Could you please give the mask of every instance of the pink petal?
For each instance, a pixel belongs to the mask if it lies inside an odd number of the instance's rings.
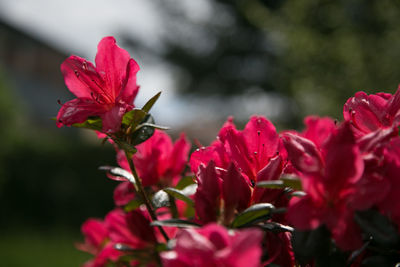
[[[324,184],[325,182],[327,188],[332,192],[336,190],[342,190],[346,183],[355,183],[360,179],[364,169],[364,164],[363,159],[358,147],[355,143],[355,139],[348,123],[344,123],[332,137],[327,144],[326,148],[327,152],[325,159],[325,164],[326,166]]]
[[[65,103],[61,108],[58,113],[57,118],[57,126],[60,127],[64,125],[69,126],[76,123],[82,123],[87,120],[91,116],[100,116],[104,111],[103,107],[99,105],[90,99],[82,98],[77,98],[72,100]]]
[[[253,116],[250,120],[246,125],[243,131],[243,135],[246,141],[247,146],[250,154],[253,158],[256,166],[256,171],[262,169],[268,162],[271,157],[275,156],[278,150],[279,138],[275,128],[272,123],[265,118],[260,116]]]
[[[114,194],[113,194],[115,205],[120,206],[126,205],[127,204],[132,200],[133,200],[135,196],[134,192],[135,192],[133,184],[130,182],[121,182],[114,190]]]
[[[126,214],[126,218],[127,224],[132,234],[136,237],[143,241],[144,241],[155,244],[156,242],[157,244],[157,240],[154,233],[154,229],[151,225],[150,227],[150,222],[149,218],[146,218],[143,212],[139,210],[134,210]]]
[[[238,231],[232,239],[232,244],[229,249],[230,253],[228,258],[224,259],[225,266],[239,267],[243,266],[254,267],[261,267],[261,257],[262,253],[261,242],[263,238],[263,232],[258,229],[245,229],[247,230]]]
[[[328,117],[321,118],[314,116],[309,116],[305,118],[304,122],[306,126],[306,130],[303,132],[303,136],[308,139],[312,141],[316,144],[317,147],[322,147],[323,145],[332,133],[336,127],[334,120]]]
[[[232,162],[224,176],[222,187],[222,193],[225,207],[224,211],[225,219],[228,223],[233,217],[236,208],[240,212],[248,207],[250,202],[251,194],[251,190],[248,184],[245,179],[241,174],[236,168]]]
[[[136,78],[137,73],[140,69],[139,66],[134,59],[130,59],[127,66],[126,72],[126,76],[122,89],[120,93],[120,99],[124,101],[125,103],[133,105],[133,102],[139,90],[139,86],[137,84],[137,76]]]
[[[104,87],[104,83],[92,63],[87,61],[83,58],[72,55],[61,64],[61,71],[64,77],[65,83],[71,92],[79,98],[93,98],[92,93],[103,94],[102,88]]]
[[[279,179],[282,173],[283,164],[282,159],[279,155],[270,160],[270,161],[263,169],[258,172],[257,177],[258,182],[262,181],[266,181],[275,180]],[[255,187],[253,194],[253,202],[258,203],[261,201],[266,202],[270,202],[275,199],[276,193],[280,194],[282,190],[272,189],[267,189]],[[268,195],[272,197],[274,198],[269,198]],[[267,197],[268,201],[264,198]]]
[[[117,132],[120,128],[122,120],[122,118],[125,113],[129,108],[128,106],[124,106],[116,105],[106,112],[101,115],[103,127],[102,126],[102,131],[106,133],[112,133]]]
[[[88,248],[86,249],[82,249],[89,252],[92,253],[97,250],[101,249],[101,247],[108,236],[108,232],[105,225],[103,221],[96,219],[87,219],[83,225],[82,224],[81,230],[85,237],[85,246],[81,245],[80,248]]]
[[[215,163],[211,160],[206,167],[200,165],[198,174],[196,176],[198,184],[198,187],[194,197],[195,199],[195,209],[197,217],[204,223],[215,221],[219,210],[220,194],[220,182],[215,169]]]
[[[321,213],[320,206],[323,203],[318,203],[314,200],[308,195],[301,198],[294,197],[290,200],[287,216],[288,221],[293,225],[300,230],[310,230],[315,229],[323,223],[323,217]]]
[[[319,174],[323,167],[323,163],[320,152],[314,143],[307,139],[287,132],[282,135],[283,139],[282,139],[286,149],[288,153],[288,156],[291,162],[298,170],[307,174]]]
[[[133,156],[133,160],[139,174],[143,182],[143,185],[146,186],[155,185],[160,180],[167,170],[170,164],[169,157],[171,153],[173,147],[172,142],[169,136],[165,133],[161,131],[156,130],[151,138],[142,143],[137,146],[138,152]]]
[[[206,237],[213,244],[217,251],[218,250],[222,249],[230,245],[230,237],[228,234],[227,230],[222,226],[215,223],[211,223],[209,224],[208,224],[202,228],[198,229],[197,232]]]
[[[171,154],[170,152],[169,161],[168,174],[172,177],[174,177],[182,173],[183,170],[186,164],[187,164],[189,152],[191,147],[191,145],[187,140],[184,133],[182,133],[179,138],[174,144],[173,147]]]
[[[121,243],[132,247],[133,248],[144,248],[147,244],[133,234],[128,224],[127,217],[124,211],[120,209],[116,209],[106,214],[105,221],[106,225],[109,232],[109,236],[110,240],[114,243]]]
[[[127,66],[128,62],[130,59],[129,53],[125,50],[117,46],[115,38],[110,36],[111,37],[106,37],[101,40],[98,45],[98,51],[95,60],[96,64],[96,68],[99,73],[103,78],[106,84],[105,89],[107,94],[109,94],[114,100],[119,95],[126,78]]]

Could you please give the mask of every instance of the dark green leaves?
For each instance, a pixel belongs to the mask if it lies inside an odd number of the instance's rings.
[[[373,242],[375,242],[383,247],[392,248],[398,247],[400,243],[400,238],[394,225],[390,222],[388,218],[387,218],[379,212],[375,210],[370,210],[366,211],[358,212],[355,215],[355,220],[363,231],[367,234],[373,238]]]
[[[278,180],[261,181],[256,184],[257,187],[264,188],[276,189],[289,187],[295,190],[302,190],[301,180],[299,178],[288,176],[284,176],[286,177],[282,177]]]
[[[154,221],[150,224],[153,226],[166,226],[172,227],[187,228],[199,227],[202,226],[198,224],[190,221],[179,219],[169,219],[167,220],[158,221]]]
[[[155,193],[152,200],[154,206],[157,208],[163,207],[170,206],[170,201],[174,201],[174,199],[178,199],[183,201],[187,203],[190,207],[194,205],[193,201],[189,196],[193,195],[196,191],[197,187],[197,184],[192,184],[187,186],[181,190],[174,188],[170,188],[172,187],[165,188]]]
[[[147,102],[143,107],[142,109],[144,112],[149,113],[150,110],[153,106],[160,96],[161,95],[161,91],[159,92],[149,100]]]
[[[101,131],[102,129],[102,121],[100,117],[89,117],[85,122],[81,123],[76,123],[72,125],[73,127],[90,129],[93,130]]]
[[[175,198],[183,201],[192,206],[194,205],[193,201],[189,196],[194,194],[195,193],[197,188],[197,184],[194,184],[190,185],[181,190],[180,190],[173,188],[166,188],[162,190],[164,191],[170,195]]]
[[[261,204],[256,204],[248,208],[241,213],[237,215],[235,219],[232,224],[232,227],[235,228],[246,226],[255,221],[261,219],[267,219],[269,218],[271,213],[275,208],[272,204],[266,203],[259,203]]]

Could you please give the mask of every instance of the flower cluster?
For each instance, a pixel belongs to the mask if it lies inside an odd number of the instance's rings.
[[[66,85],[78,97],[62,105],[57,118],[57,125],[81,127],[97,131],[99,136],[109,139],[115,148],[118,167],[102,166],[109,178],[120,181],[114,192],[115,209],[108,213],[104,219],[89,219],[81,226],[86,241],[77,247],[95,256],[83,266],[91,267],[114,266],[255,266],[393,266],[400,261],[400,139],[398,129],[400,122],[400,88],[394,95],[383,93],[369,95],[359,91],[344,104],[343,121],[313,116],[305,118],[305,129],[301,132],[290,130],[279,132],[269,120],[261,116],[252,116],[242,131],[236,128],[232,118],[228,119],[219,132],[217,138],[209,146],[196,148],[190,155],[191,145],[183,133],[175,142],[156,125],[149,111],[160,94],[152,98],[140,109],[133,104],[137,92],[136,75],[139,67],[126,51],[118,47],[113,37],[106,37],[99,43],[96,65],[76,56],[71,56],[61,66]]]

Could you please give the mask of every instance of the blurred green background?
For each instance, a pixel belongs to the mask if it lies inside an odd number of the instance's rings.
[[[176,95],[192,99],[180,113],[191,113],[190,105],[201,99],[227,99],[235,96],[242,102],[247,102],[246,93],[251,92],[282,100],[279,112],[270,118],[280,129],[301,127],[303,117],[310,114],[329,115],[340,120],[343,103],[357,91],[375,92],[384,91],[393,93],[400,81],[400,6],[400,1],[379,0],[340,0],[295,0],[216,0],[202,1],[207,8],[207,19],[201,19],[191,6],[193,1],[152,0],[153,6],[163,17],[162,26],[165,33],[159,41],[162,48],[142,42],[139,35],[132,34],[129,27],[115,26],[116,30],[103,33],[115,35],[122,47],[129,48],[142,58],[147,56],[172,68]],[[116,183],[105,178],[104,174],[97,170],[99,165],[115,165],[115,154],[110,146],[102,146],[94,136],[81,130],[67,128],[57,129],[52,119],[58,111],[57,98],[64,102],[73,97],[64,86],[59,67],[70,51],[43,37],[39,29],[31,31],[6,14],[6,0],[0,6],[0,53],[0,201],[1,205],[0,226],[0,248],[1,266],[78,266],[90,257],[74,249],[74,243],[83,240],[79,232],[80,225],[88,217],[102,217],[113,208],[112,191]],[[208,143],[222,122],[212,118],[221,114],[208,114],[210,122],[200,125],[204,131],[191,132],[190,139],[197,138]],[[179,125],[173,135],[178,131],[192,128],[198,121],[185,125]],[[91,42],[94,54],[98,39]],[[144,2],[131,1],[133,6]],[[71,21],[75,17],[71,11]]]

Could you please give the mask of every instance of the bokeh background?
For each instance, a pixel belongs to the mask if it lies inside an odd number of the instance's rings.
[[[303,117],[311,114],[328,115],[340,120],[343,103],[358,90],[370,93],[384,91],[394,93],[400,81],[400,0],[180,0],[68,0],[0,0],[0,265],[9,267],[26,266],[78,266],[90,257],[74,248],[74,244],[83,240],[78,228],[87,217],[102,217],[113,207],[112,194],[115,182],[107,179],[97,168],[101,165],[115,165],[115,156],[111,147],[101,145],[93,134],[84,130],[65,128],[57,129],[53,120],[59,108],[57,100],[65,102],[73,97],[64,85],[59,66],[71,53],[93,60],[97,44],[102,37],[110,35],[115,36],[119,45],[129,51],[142,67],[138,79],[141,89],[136,104],[140,106],[157,91],[163,91],[162,97],[154,108],[154,116],[159,124],[171,126],[170,135],[175,136],[181,131],[186,131],[191,141],[195,138],[206,145],[215,137],[219,128],[228,115],[233,115],[238,125],[243,125],[252,114],[266,115],[279,129],[301,128]]]

